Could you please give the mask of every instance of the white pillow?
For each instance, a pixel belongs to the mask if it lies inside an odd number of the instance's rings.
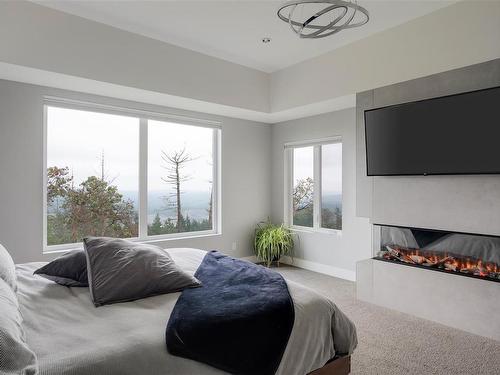
[[[5,375],[33,375],[38,373],[38,366],[35,354],[30,350],[25,341],[25,335],[22,326],[22,320],[16,295],[9,284],[0,278],[0,374]]]
[[[17,291],[17,283],[15,267],[14,263],[12,258],[5,248],[0,243],[0,279],[4,280],[13,290],[13,291]]]

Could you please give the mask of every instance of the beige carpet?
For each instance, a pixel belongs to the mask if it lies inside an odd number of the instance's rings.
[[[429,321],[359,301],[355,300],[355,283],[305,270],[287,266],[276,268],[286,278],[300,283],[326,296],[336,303],[353,321],[357,326],[359,344],[352,358],[352,374],[482,374],[500,375],[500,342],[485,338]],[[491,314],[498,315],[500,311],[492,311]]]

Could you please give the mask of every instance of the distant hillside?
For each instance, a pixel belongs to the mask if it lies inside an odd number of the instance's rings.
[[[336,208],[337,207],[342,208],[342,195],[338,194],[331,194],[329,195],[323,195],[322,198],[322,207],[325,208],[332,210]]]
[[[207,218],[210,198],[210,192],[184,192],[181,197],[182,208],[183,214],[198,220]],[[148,217],[151,222],[157,212],[159,214],[162,220],[164,220],[169,217],[174,218],[176,214],[174,209],[168,207],[168,203],[166,199],[168,192],[162,191],[153,191],[148,193]],[[135,207],[138,207],[138,191],[124,191],[119,193],[122,193],[125,199],[129,199],[133,202]]]

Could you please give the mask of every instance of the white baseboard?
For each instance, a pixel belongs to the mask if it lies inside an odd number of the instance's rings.
[[[339,278],[351,281],[356,281],[356,272],[354,271],[314,262],[298,258],[294,258],[286,257],[281,258],[281,262],[286,264],[291,265],[308,270],[320,273]]]
[[[252,256],[243,257],[239,258],[239,259],[248,261],[253,263],[257,263],[258,261],[257,257],[254,255]]]
[[[356,281],[356,273],[357,272],[340,268],[313,262],[298,258],[291,258],[286,256],[281,258],[281,261],[279,262],[312,271],[343,279],[351,281]],[[238,259],[240,259],[256,263],[258,262],[258,258],[254,255],[252,256],[242,257]]]

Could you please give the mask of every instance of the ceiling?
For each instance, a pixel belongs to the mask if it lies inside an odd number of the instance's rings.
[[[272,72],[325,53],[380,31],[387,29],[432,12],[451,4],[456,1],[422,1],[406,0],[388,1],[358,0],[359,4],[367,8],[370,14],[370,22],[359,28],[346,30],[324,39],[310,40],[299,39],[290,29],[288,25],[277,18],[276,12],[282,1],[244,1],[240,0],[226,1],[167,1],[123,0],[119,1],[35,0],[39,4],[102,23],[226,60],[267,72]],[[272,41],[266,44],[262,43],[263,37],[271,37]]]

